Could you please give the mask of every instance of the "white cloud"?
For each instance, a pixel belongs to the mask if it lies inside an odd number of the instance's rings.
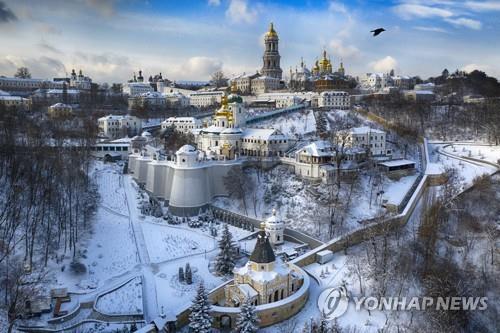
[[[500,11],[500,1],[487,1],[483,2],[475,1],[467,1],[465,4],[466,7],[476,11]]]
[[[449,10],[436,7],[427,6],[418,4],[409,3],[405,4],[398,5],[394,7],[394,11],[402,18],[408,20],[414,18],[426,18],[439,17],[444,18],[453,16],[453,12]]]
[[[388,72],[393,69],[397,69],[398,65],[397,60],[390,56],[386,56],[386,57],[370,63],[370,67],[376,72]]]
[[[43,56],[36,58],[28,58],[20,57],[12,55],[8,55],[1,59],[0,60],[0,72],[5,73],[9,76],[13,75],[17,67],[27,67],[30,71],[34,77],[45,78],[51,78],[55,76],[64,76],[66,72],[65,65],[60,61],[51,57]]]
[[[433,32],[444,33],[450,33],[446,30],[438,27],[426,26],[417,26],[413,28],[421,31]]]
[[[195,80],[208,79],[213,72],[220,70],[222,70],[223,64],[219,59],[208,57],[200,56],[190,57],[187,61],[171,68],[169,75],[175,78],[178,78],[190,80]]]
[[[249,8],[248,4],[246,0],[231,0],[228,8],[226,12],[226,16],[231,22],[236,23],[242,22],[247,23],[254,23],[257,18],[257,10]]]
[[[221,1],[219,0],[208,0],[208,5],[211,6],[219,6],[221,3]]]
[[[359,49],[356,46],[352,45],[345,45],[343,41],[339,39],[335,39],[331,41],[329,45],[331,49],[333,54],[341,58],[348,59],[352,60],[359,57],[361,53]]]
[[[479,21],[472,19],[460,17],[461,18],[445,18],[445,21],[451,24],[456,26],[469,28],[475,30],[480,30],[482,27],[482,23]]]
[[[347,14],[347,9],[345,5],[342,2],[338,1],[331,1],[329,5],[329,10],[335,12],[337,12],[343,14]]]
[[[491,67],[487,65],[476,64],[472,63],[473,64],[469,64],[462,67],[461,70],[466,72],[469,73],[475,70],[479,70],[485,72],[486,72],[491,69]]]

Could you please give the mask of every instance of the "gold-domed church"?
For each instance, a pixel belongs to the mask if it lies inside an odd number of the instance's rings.
[[[353,88],[355,84],[352,79],[346,76],[343,62],[341,61],[337,70],[333,71],[333,62],[325,50],[324,49],[321,58],[316,60],[310,72],[305,66],[302,59],[300,69],[296,69],[294,73],[290,68],[290,78],[289,85],[290,89],[297,91],[310,90],[320,91],[333,90],[344,90]]]

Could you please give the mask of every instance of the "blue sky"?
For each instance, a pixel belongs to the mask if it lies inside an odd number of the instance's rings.
[[[132,0],[128,1],[112,0],[0,0],[0,75],[12,75],[17,66],[27,65],[36,77],[62,76],[73,68],[81,68],[97,82],[121,82],[131,77],[133,72],[141,69],[148,75],[160,72],[172,79],[207,80],[213,71],[221,69],[229,76],[244,72],[254,72],[260,68],[263,49],[262,37],[272,20],[280,36],[280,52],[282,56],[282,67],[285,73],[299,64],[302,56],[309,67],[325,48],[331,56],[336,68],[342,58],[348,73],[356,76],[369,72],[395,69],[397,73],[426,77],[439,73],[443,68],[468,70],[479,69],[500,78],[500,50],[498,33],[500,26],[500,1],[486,0],[405,0],[383,1],[354,0],[348,1],[317,1],[183,0]],[[371,37],[369,31],[380,26],[389,30],[377,38]]]

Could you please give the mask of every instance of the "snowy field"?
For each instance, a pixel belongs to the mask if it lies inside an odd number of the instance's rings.
[[[119,172],[120,168],[113,164],[105,164],[97,162],[95,175],[99,189],[101,200],[92,223],[90,234],[80,241],[80,250],[79,261],[87,267],[85,274],[73,274],[69,268],[71,258],[69,253],[61,264],[51,263],[52,272],[54,280],[53,287],[68,287],[70,291],[79,291],[100,286],[106,280],[114,276],[128,271],[138,263],[131,227],[126,214],[125,196]]]
[[[267,120],[260,121],[258,124],[259,127],[272,127],[279,130],[283,133],[287,135],[293,136],[295,134],[303,134],[310,133],[316,131],[316,123],[313,111],[311,110],[302,110],[304,111],[299,111]]]
[[[493,163],[498,163],[500,156],[500,146],[494,146],[462,144],[451,144],[451,145],[443,147],[443,151],[456,155],[463,157],[467,157],[485,161]]]
[[[196,290],[197,284],[203,281],[207,290],[211,290],[224,282],[223,278],[213,275],[209,269],[210,261],[214,260],[217,250],[212,252],[175,260],[159,265],[158,272],[154,275],[156,286],[157,300],[159,308],[163,308],[166,313],[172,315],[190,306],[192,300],[196,294]],[[179,267],[185,268],[187,262],[193,271],[193,284],[189,285],[184,282],[180,282],[178,276]]]
[[[473,179],[486,173],[491,174],[497,170],[492,166],[455,158],[454,156],[463,156],[479,159],[483,159],[490,162],[500,158],[500,147],[492,147],[472,144],[462,145],[448,146],[448,144],[434,143],[429,143],[429,153],[431,162],[440,165],[445,168],[455,168],[466,185],[472,184]],[[469,156],[469,151],[471,152]]]
[[[212,250],[215,246],[213,239],[200,231],[196,229],[192,229],[182,226],[172,226],[165,223],[161,224],[157,223],[143,222],[141,225],[148,251],[151,262],[155,263],[174,259],[187,256],[194,254]]]
[[[139,314],[143,314],[142,287],[142,282],[140,277],[136,277],[121,287],[109,293],[105,294],[98,298],[96,305],[97,310],[105,314],[116,315]]]

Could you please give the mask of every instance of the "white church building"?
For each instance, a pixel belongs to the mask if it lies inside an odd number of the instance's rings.
[[[197,148],[190,145],[186,145],[180,148],[172,158],[166,158],[153,149],[135,149],[129,157],[129,169],[135,180],[154,196],[168,203],[170,212],[178,216],[193,216],[206,209],[215,197],[227,195],[227,191],[224,184],[224,178],[232,167],[260,158],[264,160],[283,155],[290,148],[290,142],[287,136],[275,129],[269,128],[246,128],[246,110],[243,105],[241,97],[236,95],[223,96],[220,109],[216,111],[210,126],[191,130],[195,135]]]

